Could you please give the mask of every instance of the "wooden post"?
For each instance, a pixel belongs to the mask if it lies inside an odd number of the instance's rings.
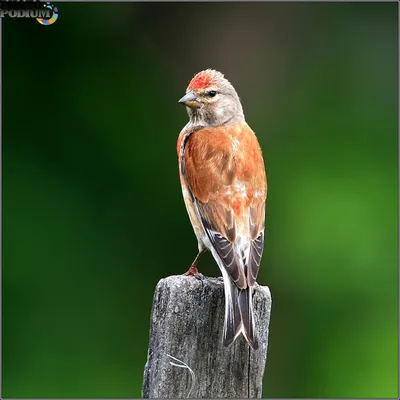
[[[268,331],[271,308],[271,296],[268,288],[256,285],[254,289],[253,304],[255,315],[256,331],[260,347],[255,351],[248,346],[241,334],[229,349],[223,346],[222,337],[224,314],[224,296],[222,279],[206,278],[200,281],[191,276],[172,276],[160,280],[155,291],[151,315],[150,338],[147,361],[145,366],[142,398],[260,398],[262,394],[262,383],[267,355]]]

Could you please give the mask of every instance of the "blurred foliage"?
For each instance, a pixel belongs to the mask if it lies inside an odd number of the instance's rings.
[[[397,3],[250,3],[174,3],[58,4],[59,20],[49,27],[27,19],[3,19],[3,397],[139,397],[147,353],[149,321],[153,292],[159,278],[186,271],[198,249],[184,206],[178,177],[175,145],[178,133],[188,119],[184,108],[177,103],[194,73],[208,67],[219,69],[232,81],[242,99],[247,120],[259,137],[268,170],[267,239],[258,283],[270,286],[273,302],[264,397],[397,397],[398,377],[398,252],[398,245]],[[209,253],[200,261],[200,271],[213,277],[220,274]]]

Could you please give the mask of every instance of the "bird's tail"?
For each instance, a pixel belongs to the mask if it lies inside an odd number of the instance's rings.
[[[252,301],[252,287],[249,286],[245,289],[239,289],[229,277],[224,276],[225,298],[225,317],[223,337],[223,343],[226,347],[232,344],[240,333],[243,333],[244,337],[251,347],[255,350],[258,348],[258,344],[254,330],[254,319]]]

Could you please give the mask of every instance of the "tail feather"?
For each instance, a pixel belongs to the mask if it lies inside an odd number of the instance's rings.
[[[238,298],[239,294],[239,290],[229,277],[224,277],[225,295],[225,316],[223,338],[223,344],[227,346],[231,345],[239,334],[240,334],[242,325]]]
[[[245,289],[239,290],[239,294],[238,299],[240,313],[241,317],[242,327],[242,331],[247,341],[254,350],[258,349],[258,343],[255,335],[254,328],[254,319],[252,303],[252,287],[249,286]]]
[[[225,317],[223,338],[224,337],[223,343],[226,347],[232,344],[240,333],[243,333],[246,340],[252,348],[256,350],[258,347],[258,343],[255,336],[254,327],[254,322],[252,302],[252,288],[248,287],[245,289],[239,289],[231,279],[227,277],[224,277],[225,289]]]

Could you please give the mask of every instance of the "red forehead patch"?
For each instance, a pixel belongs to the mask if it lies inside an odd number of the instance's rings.
[[[209,72],[205,71],[203,71],[199,73],[190,81],[188,88],[193,89],[203,89],[209,86],[212,82],[212,78]]]

